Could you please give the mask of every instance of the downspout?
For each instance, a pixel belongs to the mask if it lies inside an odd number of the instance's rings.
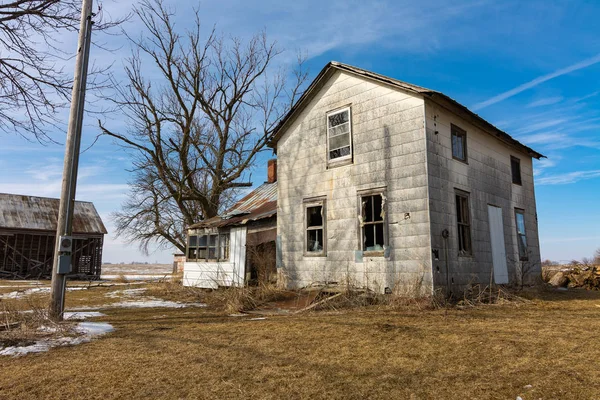
[[[446,285],[446,296],[448,296],[450,292],[449,287],[450,289],[449,272],[448,247],[448,243],[449,233],[448,229],[444,229],[441,234],[444,244],[444,255],[445,263]]]

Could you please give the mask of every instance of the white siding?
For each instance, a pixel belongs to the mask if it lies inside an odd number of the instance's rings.
[[[185,262],[184,266],[183,285],[205,288],[216,288],[220,286],[243,286],[245,279],[246,249],[246,227],[240,227],[232,228],[230,232],[230,257],[228,262]]]
[[[369,287],[382,292],[385,287],[418,286],[425,292],[432,291],[431,256],[427,194],[426,148],[424,129],[424,102],[422,98],[394,89],[382,84],[339,71],[334,73],[290,125],[277,144],[278,166],[278,234],[281,238],[282,276],[287,278],[288,286],[299,287],[318,282],[336,282]],[[361,257],[359,244],[360,228],[358,220],[358,191],[385,187],[389,238],[388,257]],[[327,167],[326,113],[346,106],[351,106],[352,120],[353,163],[343,166]],[[320,197],[326,200],[327,257],[304,256],[304,200],[312,197]]]

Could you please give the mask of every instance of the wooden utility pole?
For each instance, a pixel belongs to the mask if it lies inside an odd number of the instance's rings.
[[[49,317],[60,322],[63,318],[66,283],[66,275],[71,271],[72,255],[68,242],[72,234],[72,225],[74,210],[82,125],[84,110],[89,54],[91,42],[92,20],[92,6],[93,0],[82,0],[82,10],[73,86],[64,162],[63,175],[53,266],[51,288],[51,297],[49,309]]]

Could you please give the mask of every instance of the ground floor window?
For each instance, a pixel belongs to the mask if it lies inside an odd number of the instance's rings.
[[[458,235],[458,245],[459,255],[471,255],[472,253],[470,226],[471,228],[470,219],[469,196],[467,192],[457,191],[455,196],[456,206],[457,225]]]
[[[325,243],[326,232],[325,227],[325,200],[318,200],[305,203],[305,255],[325,255],[326,248]]]
[[[525,228],[524,211],[520,209],[515,209],[516,227],[518,247],[519,253],[519,257],[521,261],[527,261],[528,259],[527,242]]]
[[[188,242],[187,261],[225,261],[229,259],[229,233],[216,233],[204,234],[190,234],[188,237]]]
[[[385,222],[384,199],[384,193],[376,193],[374,194],[366,194],[360,196],[361,214],[361,234],[362,250],[368,252],[372,251],[379,252],[383,252],[387,243]]]

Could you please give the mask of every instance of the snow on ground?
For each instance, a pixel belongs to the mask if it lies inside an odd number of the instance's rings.
[[[73,329],[73,332],[80,335],[75,337],[68,336],[64,336],[56,338],[44,339],[39,340],[30,345],[22,346],[11,346],[4,348],[0,348],[0,355],[17,357],[32,353],[44,352],[54,347],[73,345],[89,342],[93,339],[104,334],[114,331],[112,324],[101,322],[87,322],[79,322]],[[87,317],[100,316],[104,314],[98,313],[72,313],[79,314],[79,319],[83,319]],[[50,333],[56,332],[55,328],[43,326],[39,330]],[[65,318],[67,319],[65,312]]]
[[[7,293],[0,295],[0,299],[20,299],[35,293],[50,293],[51,289],[50,286],[41,286],[39,287],[31,288],[24,290],[20,290]],[[84,286],[74,286],[72,287],[67,287],[67,291],[73,291],[85,289],[88,287]]]
[[[206,307],[206,304],[200,303],[183,303],[171,301],[162,300],[157,298],[151,297],[147,297],[138,300],[126,301],[114,303],[107,306],[108,307],[136,308],[174,308],[197,307]]]
[[[66,320],[82,320],[87,318],[96,317],[106,316],[107,315],[97,311],[68,311],[63,313],[63,318]]]

